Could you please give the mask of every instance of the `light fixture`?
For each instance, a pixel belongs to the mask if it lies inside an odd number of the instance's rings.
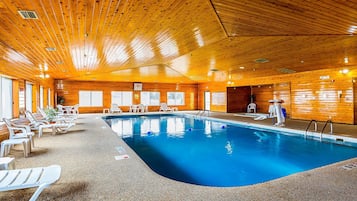
[[[339,71],[341,74],[347,74],[349,71],[349,69],[343,69]]]
[[[43,79],[48,78],[51,76],[45,72],[49,71],[48,70],[48,64],[46,63],[45,62],[42,68],[42,64],[39,64],[39,69],[40,73],[39,77]]]
[[[38,76],[43,79],[51,77],[48,75],[50,74],[43,73],[42,73]]]
[[[348,57],[344,57],[344,62],[346,65],[349,61]]]

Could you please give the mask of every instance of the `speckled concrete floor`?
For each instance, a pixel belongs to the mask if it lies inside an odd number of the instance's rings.
[[[155,173],[113,132],[101,118],[101,114],[84,114],[77,120],[77,124],[70,132],[53,136],[47,133],[42,138],[36,138],[36,147],[28,158],[24,158],[20,147],[16,147],[10,154],[16,158],[16,168],[44,166],[55,164],[61,165],[62,169],[61,179],[56,183],[43,191],[38,200],[132,200],[138,201],[175,200],[179,201],[186,200],[240,200],[244,201],[261,200],[293,200],[299,201],[310,200],[316,201],[357,200],[357,168],[347,170],[341,167],[346,164],[357,163],[357,158],[285,177],[265,183],[241,187],[219,188],[198,186],[170,180]],[[0,192],[0,200],[28,200],[34,191],[34,189]],[[131,158],[117,161],[114,157],[119,154],[115,147],[122,146]],[[210,114],[216,117],[239,120],[229,114]],[[356,134],[353,130],[351,136]]]

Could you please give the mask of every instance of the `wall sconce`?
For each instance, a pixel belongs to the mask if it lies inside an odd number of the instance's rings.
[[[62,90],[64,87],[63,80],[57,80],[57,84],[56,85],[57,89]]]
[[[229,80],[227,83],[227,85],[231,86],[234,85],[234,82]]]
[[[342,91],[340,89],[338,92],[337,90],[338,98],[342,98]]]
[[[344,57],[344,62],[346,65],[349,61],[348,57]]]
[[[43,79],[45,78],[49,78],[50,77],[49,74],[43,73],[42,73],[38,76]]]
[[[48,71],[48,64],[46,63],[45,63],[43,68],[41,64],[39,64],[40,75],[38,76],[43,79],[51,77],[49,76],[51,75],[45,73]]]

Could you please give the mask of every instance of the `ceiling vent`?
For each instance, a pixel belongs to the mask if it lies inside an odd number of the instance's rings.
[[[265,58],[259,58],[254,61],[257,63],[265,63],[269,62],[269,60]]]
[[[31,11],[21,10],[17,12],[21,15],[21,17],[24,19],[38,19],[38,16],[35,11]]]
[[[210,69],[211,72],[216,72],[220,70],[217,69]]]
[[[289,69],[285,68],[281,68],[277,69],[279,72],[286,73],[287,74],[296,73],[296,71],[294,70]]]
[[[56,50],[56,48],[54,47],[46,47],[45,49],[49,52],[57,51]]]

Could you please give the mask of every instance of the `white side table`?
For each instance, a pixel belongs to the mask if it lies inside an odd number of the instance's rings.
[[[8,157],[0,157],[0,170],[16,169],[15,168],[15,162],[14,158]]]

